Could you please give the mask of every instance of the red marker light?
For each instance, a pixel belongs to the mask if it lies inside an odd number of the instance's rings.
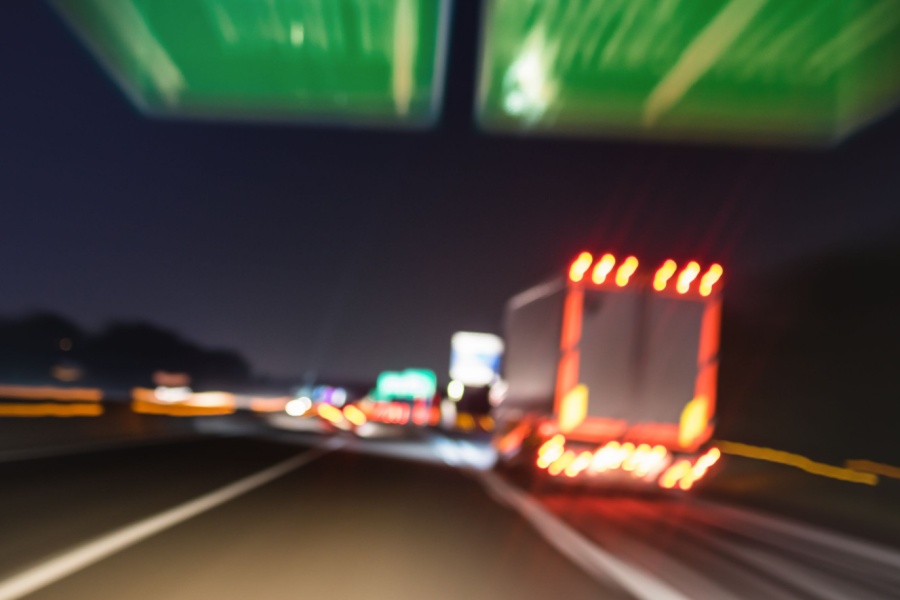
[[[570,450],[568,450],[548,466],[548,473],[553,476],[557,476],[575,460],[576,456],[574,452]]]
[[[674,274],[677,269],[677,265],[674,260],[668,259],[664,263],[657,271],[654,279],[653,286],[656,291],[663,291],[666,287],[668,281]]]
[[[633,256],[629,256],[622,264],[619,268],[616,275],[616,284],[620,287],[624,287],[636,270],[638,266],[638,259]]]
[[[691,261],[678,276],[678,280],[676,286],[678,293],[683,294],[689,290],[691,284],[698,275],[700,271],[700,267],[698,263],[694,261]]]
[[[593,256],[588,252],[582,252],[571,265],[569,273],[569,278],[574,282],[580,282],[590,267],[593,261]]]
[[[565,475],[571,478],[575,477],[589,466],[591,462],[592,453],[588,451],[583,451],[579,456],[567,466],[564,471]]]
[[[608,253],[603,255],[594,268],[592,278],[593,283],[598,284],[603,284],[615,265],[616,261],[615,257]]]
[[[557,434],[545,442],[539,447],[538,451],[538,455],[542,456],[549,451],[556,448],[562,448],[565,443],[565,439],[563,435]]]
[[[706,296],[710,295],[713,286],[721,277],[723,273],[723,268],[718,264],[713,264],[703,276],[700,283],[699,291],[702,296]]]
[[[658,484],[665,489],[671,489],[684,477],[691,472],[691,466],[690,461],[682,459],[678,461],[669,467],[660,478]]]

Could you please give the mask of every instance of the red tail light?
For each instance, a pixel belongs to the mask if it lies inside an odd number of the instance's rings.
[[[622,264],[619,268],[616,275],[616,284],[620,287],[624,287],[636,270],[639,263],[637,258],[633,256],[629,256]]]
[[[682,294],[686,293],[689,289],[691,284],[698,275],[700,271],[700,267],[698,263],[692,260],[682,271],[679,275],[676,287],[677,291]]]
[[[588,451],[584,451],[575,458],[565,469],[565,475],[569,477],[575,477],[584,470],[591,464],[592,453]]]
[[[570,450],[566,451],[548,467],[548,473],[551,475],[558,475],[570,465],[575,460],[575,453]]]
[[[654,279],[653,286],[656,291],[663,291],[666,287],[668,281],[674,274],[677,269],[677,265],[674,260],[668,259],[664,263],[657,271]]]
[[[539,447],[538,452],[537,466],[543,469],[548,467],[562,456],[565,450],[565,438],[561,434],[557,434],[545,442]]]
[[[608,253],[603,255],[594,268],[592,275],[592,281],[596,284],[601,284],[605,282],[607,277],[614,267],[616,262],[615,257],[611,254]]]
[[[717,448],[711,448],[692,465],[689,460],[683,459],[670,466],[660,478],[658,483],[662,487],[668,489],[672,488],[677,484],[679,488],[685,491],[691,489],[694,483],[698,481],[704,477],[710,467],[714,465],[721,457],[721,451]]]
[[[670,489],[674,487],[682,477],[690,472],[691,468],[691,462],[685,459],[681,459],[672,465],[667,469],[659,480],[659,485],[666,489]]]
[[[593,256],[588,252],[582,252],[571,265],[569,273],[569,278],[574,282],[580,282],[583,278],[585,274],[590,268],[593,261]]]
[[[723,273],[723,268],[718,264],[713,264],[703,276],[700,283],[699,291],[702,296],[706,296],[710,295],[713,286],[721,277]]]

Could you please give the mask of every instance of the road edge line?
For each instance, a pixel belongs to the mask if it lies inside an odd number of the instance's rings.
[[[612,581],[641,600],[690,600],[690,598],[663,581],[640,568],[630,565],[599,547],[562,520],[542,507],[537,500],[504,481],[501,477],[491,471],[476,471],[472,472],[495,500],[513,509],[535,529],[543,539],[593,578],[604,583]]]
[[[772,511],[739,505],[733,506],[714,499],[695,497],[692,501],[695,506],[712,508],[723,513],[730,513],[736,520],[741,519],[756,530],[772,529],[775,525],[784,533],[788,533],[796,539],[811,545],[817,545],[863,557],[870,561],[879,563],[886,569],[900,569],[900,551],[887,544],[852,533],[831,529]]]
[[[117,529],[83,544],[75,546],[43,562],[0,581],[0,600],[16,600],[54,583],[150,537],[262,486],[339,448],[343,443],[335,437],[323,444],[230,484],[152,516]]]

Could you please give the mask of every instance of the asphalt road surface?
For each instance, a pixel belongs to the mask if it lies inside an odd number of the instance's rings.
[[[549,488],[536,493],[518,488],[488,469],[491,454],[484,444],[433,436],[416,439],[359,440],[280,431],[262,439],[220,438],[0,463],[0,600],[16,598],[52,599],[409,598],[656,598],[767,598],[897,598],[900,591],[900,553],[892,549],[787,520],[691,497],[662,498]]]

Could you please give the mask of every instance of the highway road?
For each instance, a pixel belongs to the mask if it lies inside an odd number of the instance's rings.
[[[251,437],[219,437],[0,463],[0,599],[95,599],[304,598],[654,598],[870,599],[900,597],[900,551],[793,521],[691,496],[662,498],[545,487],[539,492],[523,490],[489,469],[493,457],[486,443],[427,434],[410,439],[361,439],[276,430]]]

